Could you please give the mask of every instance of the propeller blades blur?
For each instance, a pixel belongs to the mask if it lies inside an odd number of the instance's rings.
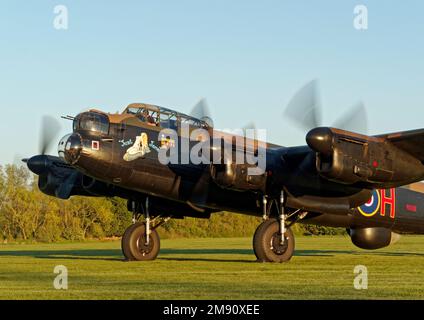
[[[366,110],[364,104],[361,102],[359,102],[353,106],[334,123],[333,126],[341,129],[358,133],[367,134],[368,132],[368,125],[367,127],[368,122]]]
[[[318,80],[312,80],[300,89],[293,97],[290,101],[285,111],[285,115],[295,121],[302,129],[307,130],[320,126],[321,120],[321,106],[319,94],[318,84]]]
[[[253,122],[249,122],[248,124],[243,127],[243,131],[250,130],[255,130],[256,132],[256,124]]]
[[[212,128],[214,124],[212,118],[210,114],[210,111],[205,98],[203,98],[195,105],[190,113],[190,116],[201,120],[206,122]]]
[[[59,123],[55,118],[48,116],[44,116],[42,120],[41,132],[40,137],[40,153],[41,155],[45,155],[48,151],[51,146],[55,141],[55,139],[61,129],[61,127]]]
[[[322,108],[321,104],[318,80],[312,80],[301,88],[290,101],[284,113],[284,115],[288,117],[304,130],[308,131],[314,128],[323,126],[321,119],[322,115]],[[367,115],[364,103],[360,102],[353,106],[336,121],[333,125],[333,127],[349,131],[366,134],[367,132]]]

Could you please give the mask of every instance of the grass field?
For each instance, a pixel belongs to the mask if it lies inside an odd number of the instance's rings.
[[[158,260],[151,262],[123,262],[120,249],[120,241],[54,244],[0,245],[0,299],[262,299],[424,299],[424,237],[403,237],[399,243],[391,247],[372,252],[363,251],[354,247],[348,237],[333,237],[297,237],[297,253],[289,264],[257,264],[251,248],[251,239],[246,238],[224,239],[183,239],[162,241],[162,250]],[[366,265],[369,273],[369,290],[356,291],[353,286],[354,275],[353,270],[356,265]],[[69,290],[57,290],[53,289],[53,281],[56,276],[53,272],[55,265],[66,265],[69,273]]]

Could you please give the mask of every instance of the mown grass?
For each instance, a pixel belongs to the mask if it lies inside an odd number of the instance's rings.
[[[399,243],[391,247],[371,252],[358,249],[351,244],[348,237],[335,236],[331,237],[297,237],[297,253],[289,264],[257,264],[251,248],[251,238],[211,239],[180,239],[164,240],[158,260],[151,262],[123,262],[119,241],[51,244],[0,245],[0,299],[258,299],[262,300],[277,299],[424,299],[424,237],[413,236],[403,237]],[[354,275],[353,270],[356,265],[366,265],[369,273],[369,289],[360,291],[353,288]],[[56,265],[65,265],[69,272],[69,289],[60,291],[53,288],[54,275],[53,270]]]

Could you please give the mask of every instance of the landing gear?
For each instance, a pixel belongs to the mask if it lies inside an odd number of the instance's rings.
[[[263,200],[264,210],[264,221],[256,230],[253,240],[253,244],[254,252],[259,262],[279,262],[277,263],[287,262],[291,259],[294,253],[295,243],[294,235],[290,228],[286,226],[286,218],[285,205],[286,199],[284,191],[282,191],[280,197],[279,205],[277,210],[274,210],[274,214],[278,218],[269,218],[273,208],[276,209],[273,205],[276,201],[275,199],[271,201],[269,206],[265,195]]]
[[[160,238],[156,230],[152,230],[147,238],[146,225],[145,223],[137,223],[130,226],[125,232],[122,238],[122,250],[125,257],[128,261],[146,261],[155,260],[159,254],[160,248]]]
[[[134,216],[133,221],[133,225],[126,229],[121,241],[121,245],[122,251],[127,261],[148,261],[157,259],[160,249],[160,238],[156,229],[165,222],[169,220],[169,218],[156,217],[155,219],[151,219],[149,208],[149,198],[147,196],[145,206],[138,204],[137,206],[134,201],[132,205]],[[140,215],[137,208],[141,208],[145,218],[143,222],[136,222]]]
[[[265,221],[257,228],[253,240],[253,244],[254,252],[259,262],[271,262],[278,263],[287,262],[293,257],[295,246],[295,239],[293,233],[290,228],[285,228],[284,237],[281,237],[280,230],[280,224],[277,219],[272,218]]]

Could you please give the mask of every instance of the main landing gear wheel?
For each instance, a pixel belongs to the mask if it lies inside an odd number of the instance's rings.
[[[260,224],[256,231],[253,240],[253,244],[254,252],[259,262],[272,262],[277,263],[288,262],[292,257],[294,253],[295,243],[295,239],[293,233],[290,228],[286,228],[284,235],[284,240],[282,243],[279,231],[279,223],[277,219],[269,219]]]
[[[125,232],[122,238],[121,245],[123,253],[125,257],[128,261],[146,261],[155,260],[159,254],[160,248],[160,238],[156,230],[154,229],[150,231],[149,241],[147,241],[146,236],[146,227],[145,223],[137,223],[130,226]]]

